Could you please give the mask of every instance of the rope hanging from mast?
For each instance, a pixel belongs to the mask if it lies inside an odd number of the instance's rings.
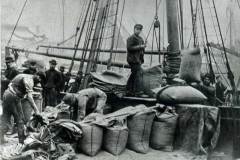
[[[13,35],[15,31],[19,21],[23,13],[23,12],[28,0],[25,0],[25,1],[20,13],[16,23],[12,32],[7,44],[8,47],[10,43]]]
[[[204,47],[204,52],[208,55],[209,59],[209,70],[211,77],[211,79],[210,79],[213,84],[215,81],[215,75],[213,70],[211,57],[210,55],[210,51],[208,37],[206,26],[205,22],[205,18],[203,9],[202,0],[200,0],[200,4],[202,16],[202,18],[204,30],[206,41],[206,47]]]
[[[222,44],[224,52],[225,59],[226,63],[226,67],[228,71],[228,77],[233,90],[234,92],[236,88],[235,86],[234,77],[234,76],[229,64],[229,62],[226,51],[225,45],[222,34],[220,25],[217,12],[216,9],[215,3],[214,0],[212,0],[213,5],[215,13],[216,19],[217,19],[217,23],[219,31]]]

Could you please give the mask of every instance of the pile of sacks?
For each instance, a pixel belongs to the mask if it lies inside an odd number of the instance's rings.
[[[175,130],[177,122],[177,114],[167,109],[160,108],[160,106],[156,106],[148,108],[144,105],[140,105],[133,107],[127,107],[110,114],[104,115],[93,114],[88,116],[84,120],[81,124],[83,132],[83,138],[79,140],[77,151],[85,154],[91,156],[95,156],[102,149],[114,155],[119,155],[127,148],[136,152],[145,154],[148,153],[150,147],[161,150],[169,151],[173,151],[173,145]]]
[[[125,93],[125,91],[127,80],[125,77],[115,72],[111,71],[105,71],[101,73],[97,73],[95,72],[91,73],[91,76],[92,82],[89,84],[93,87],[95,87],[101,90],[107,94],[113,94],[119,97],[123,97]]]

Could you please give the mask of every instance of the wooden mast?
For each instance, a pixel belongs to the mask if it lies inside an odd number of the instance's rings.
[[[168,34],[168,38],[169,48],[168,48],[170,53],[169,54],[175,53],[179,51],[179,39],[178,22],[178,16],[177,7],[178,1],[176,0],[166,0],[167,16],[167,20]]]
[[[103,23],[103,19],[104,11],[106,7],[107,3],[107,0],[96,0],[99,1],[99,8],[98,6],[99,12],[97,17],[97,21],[95,27],[95,31],[93,36],[93,40],[91,46],[91,48],[88,59],[90,60],[88,61],[85,73],[85,76],[83,80],[82,87],[82,88],[86,88],[89,80],[89,73],[91,72],[93,64],[94,64],[94,60],[96,52],[96,51],[98,44],[99,38],[101,31],[101,27]]]

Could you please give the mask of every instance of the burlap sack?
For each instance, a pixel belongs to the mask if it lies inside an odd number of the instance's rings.
[[[118,155],[122,153],[126,147],[128,136],[128,130],[126,126],[121,126],[117,127],[110,127],[105,129],[105,132],[103,140],[103,146],[105,150],[114,155]]]
[[[200,82],[201,78],[200,79],[201,68],[202,60],[199,47],[194,49],[188,50],[186,50],[182,51],[181,56],[181,62],[179,74],[181,79],[183,79],[188,82]]]
[[[155,114],[154,112],[149,112],[145,113],[143,112],[144,113],[137,114],[128,118],[128,122],[127,123],[129,130],[128,140],[127,145],[128,148],[137,152],[142,153],[147,153],[149,149],[149,141],[152,125],[152,124]]]
[[[154,67],[144,70],[143,71],[143,88],[146,93],[151,93],[151,89],[153,89],[159,87],[161,85],[163,72],[162,73],[162,68],[159,66],[154,66]]]
[[[206,96],[196,89],[190,86],[168,86],[164,88],[157,93],[157,100],[159,103],[166,104],[171,104],[169,105],[176,104],[200,104],[206,101],[207,100]]]
[[[173,146],[175,130],[176,128],[178,115],[176,114],[171,113],[167,112],[164,112],[155,118],[154,122],[153,122],[151,135],[150,142],[150,146],[155,149],[160,150],[169,151],[173,151]]]
[[[88,155],[90,156],[94,156],[98,153],[101,148],[102,144],[103,130],[102,128],[96,125],[92,124],[82,123],[81,125],[83,133],[83,136],[78,143],[78,147],[83,153]]]

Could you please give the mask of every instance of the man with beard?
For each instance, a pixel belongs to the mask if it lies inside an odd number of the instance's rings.
[[[52,59],[54,60],[49,61],[50,67],[50,69],[45,72],[46,76],[46,83],[44,88],[45,90],[45,105],[48,106],[56,106],[57,104],[57,99],[60,88],[61,82],[62,81],[61,77],[60,72],[58,72],[55,68],[57,64],[56,60]]]

